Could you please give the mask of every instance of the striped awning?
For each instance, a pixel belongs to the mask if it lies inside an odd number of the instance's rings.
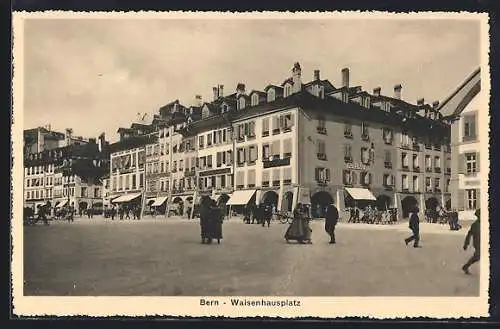
[[[165,196],[163,197],[159,197],[155,198],[155,200],[151,205],[151,206],[155,206],[154,207],[163,205],[168,198],[169,197]]]

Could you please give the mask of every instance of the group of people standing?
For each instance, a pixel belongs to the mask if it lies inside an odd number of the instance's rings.
[[[217,240],[218,245],[223,237],[222,236],[222,226],[224,215],[222,208],[217,206],[216,202],[210,198],[205,198],[201,203],[199,212],[200,216],[201,240],[201,244],[211,244],[213,240]]]

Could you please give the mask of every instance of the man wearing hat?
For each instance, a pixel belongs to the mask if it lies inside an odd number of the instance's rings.
[[[335,236],[335,228],[338,221],[339,215],[337,208],[335,206],[332,200],[332,203],[328,206],[325,217],[325,229],[326,233],[330,236],[330,244],[334,244],[336,243]]]
[[[469,267],[476,262],[480,260],[480,209],[477,209],[475,212],[476,219],[477,218],[471,226],[466,236],[464,243],[463,249],[466,251],[470,243],[472,237],[472,243],[475,250],[473,255],[462,268],[465,274],[470,275]]]
[[[407,245],[412,241],[414,241],[413,247],[416,248],[420,248],[419,241],[420,241],[419,228],[419,219],[418,215],[419,211],[419,208],[415,206],[412,211],[410,215],[409,222],[409,227],[411,230],[413,234],[409,237],[405,239],[405,244]]]

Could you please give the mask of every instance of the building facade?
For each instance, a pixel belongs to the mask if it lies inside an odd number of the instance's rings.
[[[45,128],[27,130],[29,135],[31,131],[37,131],[38,137],[45,136],[38,139],[36,148],[30,147],[25,147],[24,166],[24,205],[37,211],[39,206],[48,205],[51,210],[60,208],[66,205],[71,206],[78,212],[91,208],[102,209],[102,178],[109,169],[109,155],[107,151],[107,144],[103,133],[97,140],[92,138],[84,142],[76,142],[70,139],[66,140],[60,139],[58,143],[46,142],[56,137],[65,136],[61,133],[45,132]],[[76,141],[85,141],[79,137]],[[34,153],[33,150],[42,150]]]

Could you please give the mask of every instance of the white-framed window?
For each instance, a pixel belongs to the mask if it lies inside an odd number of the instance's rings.
[[[286,84],[285,86],[284,93],[284,97],[287,97],[291,95],[292,91],[292,86],[290,84]]]
[[[434,167],[437,168],[441,168],[441,158],[439,156],[435,156],[434,161]]]
[[[239,98],[238,107],[239,105],[239,109],[244,109],[246,106],[245,102],[246,102],[245,98],[246,97],[242,96]]]
[[[427,177],[425,178],[426,192],[430,192],[432,189],[432,182],[431,177]]]
[[[417,176],[413,176],[413,191],[415,192],[419,192],[419,177]]]
[[[476,153],[468,153],[465,155],[466,165],[466,173],[469,174],[476,173],[477,171],[477,162]]]
[[[251,106],[255,106],[259,105],[259,97],[258,93],[254,93],[253,95],[252,93],[251,102]]]
[[[274,88],[270,88],[267,93],[267,102],[273,102],[276,98],[275,90]]]
[[[466,200],[466,206],[467,210],[472,210],[477,208],[477,190],[475,189],[467,189],[465,194]]]
[[[408,190],[409,186],[409,182],[408,177],[407,175],[402,175],[402,189],[404,190]]]
[[[408,155],[406,152],[402,152],[402,166],[406,168],[409,166],[409,162]]]
[[[434,185],[435,191],[439,192],[440,190],[441,192],[441,183],[440,178],[436,177],[434,180]]]

